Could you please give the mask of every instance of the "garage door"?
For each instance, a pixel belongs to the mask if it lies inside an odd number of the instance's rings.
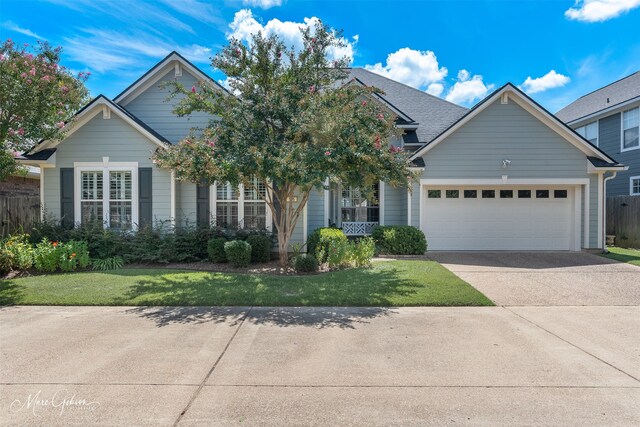
[[[426,187],[423,197],[423,229],[427,239],[429,250],[571,250],[574,226],[573,188],[563,188],[547,187],[543,188],[535,187],[523,188],[519,187],[467,188]]]

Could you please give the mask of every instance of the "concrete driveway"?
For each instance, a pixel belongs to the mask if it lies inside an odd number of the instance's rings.
[[[483,293],[498,305],[511,306],[612,306],[629,306],[640,305],[640,267],[618,262],[597,255],[585,253],[552,252],[435,252],[428,256],[439,262],[464,280]]]
[[[0,423],[4,425],[393,425],[640,425],[640,307],[497,307],[469,308],[179,308],[73,307],[6,307],[0,309]]]

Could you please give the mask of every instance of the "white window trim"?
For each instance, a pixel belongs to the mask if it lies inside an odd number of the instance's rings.
[[[634,147],[626,148],[624,148],[624,113],[632,110],[637,109],[639,110],[639,116],[640,114],[640,106],[636,107],[625,110],[620,113],[620,127],[621,131],[620,138],[620,152],[624,152],[636,150],[640,149],[640,140],[638,145]],[[639,125],[638,126],[640,132],[640,119],[639,121]]]
[[[103,175],[103,227],[108,228],[110,223],[109,212],[109,205],[110,199],[108,196],[109,171],[130,171],[132,176],[132,230],[136,230],[139,222],[139,216],[138,209],[139,205],[138,188],[138,162],[109,162],[108,158],[104,158],[102,162],[74,162],[74,210],[75,222],[81,224],[81,176],[83,171],[102,171]]]
[[[633,190],[633,181],[636,180],[640,180],[640,175],[638,176],[634,176],[630,177],[630,181],[629,194],[632,195],[640,195],[640,192],[634,193]]]
[[[587,140],[587,141],[591,141],[587,138],[586,130],[586,127],[590,125],[595,124],[596,130],[596,138],[595,146],[599,148],[599,120],[595,120],[595,121],[590,122],[576,128],[575,130],[576,130],[579,134],[578,129],[584,128],[585,129],[584,134],[583,138]]]
[[[227,199],[221,201],[224,202],[238,202],[238,220],[239,228],[244,228],[244,205],[245,201],[244,188],[244,184],[239,184],[237,189],[238,193],[238,199],[227,200]],[[217,215],[217,183],[210,186],[210,216],[215,219]],[[271,210],[264,199],[260,199],[254,200],[250,199],[249,202],[261,201],[261,202],[265,203],[265,227],[267,231],[272,231],[273,217]],[[266,191],[270,191],[267,187]]]

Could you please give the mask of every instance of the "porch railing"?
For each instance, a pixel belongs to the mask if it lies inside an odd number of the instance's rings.
[[[342,221],[342,229],[345,235],[350,236],[361,236],[370,235],[372,231],[373,227],[379,224],[378,222],[346,222]]]

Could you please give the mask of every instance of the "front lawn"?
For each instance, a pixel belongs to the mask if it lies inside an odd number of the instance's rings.
[[[1,281],[0,286],[0,305],[93,305],[204,306],[487,306],[493,304],[488,298],[436,262],[403,260],[399,261],[377,261],[371,269],[354,269],[309,276],[274,276],[253,274],[183,271],[164,269],[125,269],[106,272],[91,272],[35,276]]]
[[[600,254],[604,257],[627,263],[635,265],[640,267],[640,250],[634,249],[629,249],[613,247],[608,247],[609,253],[607,254]]]

